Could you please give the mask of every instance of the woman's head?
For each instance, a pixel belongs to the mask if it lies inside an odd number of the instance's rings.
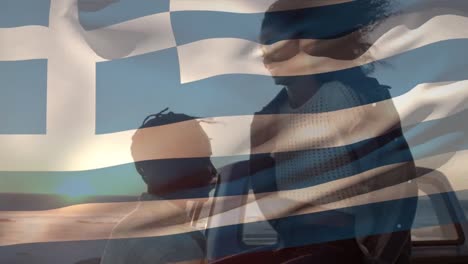
[[[211,182],[216,173],[216,170],[210,160],[211,152],[210,140],[198,121],[193,117],[184,114],[168,113],[161,112],[161,113],[147,117],[141,126],[134,135],[131,148],[132,155],[135,161],[135,165],[138,172],[148,186],[148,191],[153,194],[162,196],[185,195],[189,192],[199,192],[188,194],[196,196],[206,196]]]
[[[280,84],[291,80],[290,76],[301,76],[310,75],[320,72],[329,72],[341,66],[337,64],[346,64],[348,68],[353,65],[359,65],[361,61],[366,59],[366,53],[371,45],[366,36],[374,27],[388,15],[385,3],[387,1],[361,1],[317,7],[309,7],[313,1],[307,0],[277,0],[265,14],[261,29],[260,40],[262,45],[264,62],[265,66]]]

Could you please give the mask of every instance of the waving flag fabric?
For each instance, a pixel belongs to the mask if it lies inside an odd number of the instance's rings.
[[[151,237],[155,245],[169,236],[182,239],[191,230],[181,226],[162,231],[112,236],[112,229],[141,204],[153,208],[166,208],[163,200],[147,201],[138,196],[147,189],[134,163],[150,160],[188,160],[210,157],[220,173],[229,173],[234,163],[269,153],[294,153],[310,151],[319,156],[355,149],[364,149],[368,142],[377,141],[396,126],[401,126],[403,133],[393,142],[386,142],[358,161],[361,169],[335,176],[332,169],[313,179],[294,183],[281,190],[266,188],[263,201],[248,191],[249,172],[241,172],[219,182],[208,201],[203,198],[207,186],[171,195],[171,199],[201,199],[205,202],[200,218],[206,222],[209,258],[214,259],[242,253],[229,243],[211,247],[209,235],[218,232],[228,236],[241,224],[245,228],[277,218],[288,218],[293,225],[302,217],[327,217],[331,209],[344,208],[350,212],[365,215],[370,209],[391,210],[392,201],[412,198],[398,192],[406,182],[344,197],[331,197],[326,207],[298,208],[301,198],[290,204],[278,205],[278,197],[304,197],[314,200],[365,180],[372,181],[376,172],[390,171],[399,165],[414,160],[418,171],[416,182],[446,176],[454,189],[414,194],[421,196],[455,193],[461,198],[468,189],[464,173],[468,145],[467,130],[468,67],[465,49],[468,44],[468,2],[461,0],[418,0],[358,1],[336,0],[299,1],[294,5],[274,5],[275,0],[154,0],[7,0],[0,3],[0,234],[0,263],[74,263],[84,259],[101,258],[108,239],[123,240],[134,237]],[[273,78],[281,78],[284,82],[316,79],[327,85],[339,80],[368,94],[365,100],[358,103],[335,103],[294,113],[266,107],[282,91]],[[132,139],[137,131],[154,144],[159,145],[181,131],[190,131],[190,120],[138,130],[146,117],[167,108],[171,111],[197,117],[211,141],[212,154],[184,144],[163,152],[144,151],[136,160],[131,151]],[[265,124],[280,123],[298,116],[305,122],[324,119],[346,131],[338,138],[331,136],[326,126],[310,132],[325,139],[313,145],[301,144],[309,136],[291,131],[280,134],[267,144],[251,145],[253,119]],[[298,40],[313,46],[305,58],[290,56],[286,67],[265,67],[265,52],[286,49],[290,40]],[[353,237],[350,230],[332,228],[320,231],[313,239],[294,240],[289,247]],[[398,226],[377,228],[378,233],[423,228],[454,222],[439,223],[427,213],[428,222],[401,222]],[[355,75],[361,71],[385,88],[391,98],[383,98]],[[256,211],[258,205],[277,206],[275,214],[262,214],[254,219],[238,218],[245,211]],[[398,138],[408,143],[410,153],[385,154],[404,145]],[[346,118],[357,113],[365,118],[358,124]],[[202,258],[188,253],[173,261]],[[299,143],[290,145],[287,140],[292,134]],[[257,181],[269,182],[268,176],[257,175]],[[266,24],[282,33],[264,31]],[[364,44],[354,40],[364,31]],[[384,221],[385,215],[380,215],[371,221]],[[219,209],[220,204],[233,204],[225,209]],[[298,168],[302,164],[293,162],[291,166]],[[141,215],[143,220],[154,215]]]

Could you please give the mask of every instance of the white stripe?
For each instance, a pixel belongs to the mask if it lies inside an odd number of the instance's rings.
[[[95,116],[95,69],[94,62],[97,57],[88,46],[81,33],[82,31],[78,21],[77,7],[74,0],[65,0],[67,1],[53,0],[51,3],[49,22],[50,33],[57,45],[49,47],[51,48],[48,59],[47,80],[47,132],[48,136],[52,136],[73,138],[73,135],[87,135],[93,134],[94,130]]]
[[[1,42],[0,47],[0,61],[26,60],[47,58],[51,50],[51,47],[55,46],[48,28],[41,26],[24,26],[26,27],[12,28],[0,28],[0,38]]]
[[[225,74],[250,74],[282,76],[290,76],[314,74],[346,69],[383,59],[433,43],[440,41],[453,39],[468,38],[468,17],[453,15],[446,15],[434,16],[440,10],[431,10],[415,14],[406,14],[393,17],[387,20],[368,34],[368,42],[373,44],[367,52],[355,60],[340,60],[324,57],[317,57],[301,54],[285,62],[270,64],[274,69],[271,73],[266,70],[263,64],[261,45],[255,42],[246,40],[229,38],[207,39],[183,45],[178,47],[180,65],[181,83],[187,83]],[[408,29],[405,24],[413,25],[419,22],[424,24],[413,29]],[[387,33],[381,34],[382,29]],[[326,43],[320,45],[326,46]]]
[[[259,13],[266,12],[273,3],[278,0],[257,0],[253,1],[249,0],[170,0],[170,11],[219,11],[241,13]],[[323,6],[341,3],[350,2],[353,0],[316,0],[314,1],[302,1],[299,6],[296,1],[291,1],[296,3],[292,6],[286,6],[276,11],[283,10],[298,9],[302,8]]]
[[[113,227],[126,215],[137,206],[137,203],[109,203],[105,204],[86,204],[45,211],[38,211],[0,212],[0,218],[5,220],[2,224],[8,232],[4,232],[1,243],[2,246],[29,243],[90,240],[95,239],[107,239]],[[308,208],[294,214],[285,213],[290,209],[302,204],[302,202],[286,202],[280,198],[279,193],[268,193],[257,201],[253,195],[241,196],[217,197],[215,201],[216,207],[214,211],[218,211],[218,207],[230,201],[243,201],[243,207],[236,207],[210,217],[210,228],[246,223],[287,216],[313,213],[346,207],[399,199],[408,197],[409,194],[401,191],[407,182],[370,193],[329,204]],[[464,162],[468,156],[468,151],[458,152],[446,165],[441,167],[427,166],[438,162],[433,161],[444,157],[439,156],[417,161],[415,165],[438,170],[445,175],[449,175],[453,189],[443,183],[441,189],[432,188],[425,193],[418,193],[422,196],[452,191],[462,191],[468,189],[468,181],[463,181],[464,173],[454,165]],[[359,175],[316,186],[285,192],[314,193],[322,193],[326,190],[331,191],[353,184],[375,174],[367,172]],[[264,216],[260,215],[256,218],[245,219],[241,217],[244,211],[250,212],[256,208],[258,202],[272,205],[279,210],[275,215]],[[148,229],[143,237],[161,235],[177,234],[177,230],[187,230],[187,228],[180,229],[175,226],[171,228],[154,230]],[[439,183],[441,179],[439,173],[435,172],[424,175],[416,180],[419,186],[435,180]],[[156,223],[158,215],[164,215],[163,211],[161,214],[147,214],[147,223]],[[161,201],[147,201],[144,205],[156,209]],[[130,231],[123,238],[135,237]],[[204,207],[211,207],[213,200],[211,199]],[[387,166],[376,170],[385,170],[391,167]],[[145,222],[143,213],[141,217],[140,222]],[[140,231],[138,237],[142,236]]]
[[[247,74],[270,75],[262,63],[262,53],[259,44],[251,41],[231,38],[222,38],[220,39],[206,39],[177,47],[179,58],[181,83],[187,83],[207,78],[225,74]]]

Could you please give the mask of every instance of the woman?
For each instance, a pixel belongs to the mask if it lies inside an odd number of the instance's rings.
[[[324,8],[296,9],[305,6],[305,1],[279,0],[271,6],[263,21],[261,39],[263,45],[265,66],[273,76],[276,84],[284,86],[280,93],[254,117],[251,127],[251,145],[250,172],[253,189],[257,196],[260,209],[278,233],[280,241],[277,249],[287,255],[279,258],[304,263],[315,261],[322,263],[409,263],[410,231],[415,212],[416,198],[400,199],[417,196],[417,187],[409,181],[415,177],[415,168],[411,153],[403,135],[398,114],[392,102],[388,87],[367,76],[372,69],[369,65],[359,66],[370,45],[365,42],[365,36],[379,20],[387,16],[383,4],[355,2]],[[339,17],[341,7],[348,8],[352,16],[365,19],[354,25],[344,23],[341,29],[338,22],[327,29],[327,24],[320,24],[324,32],[318,32],[320,19],[336,12],[334,20],[347,19]],[[347,65],[349,69],[314,75],[320,67],[337,60]],[[263,203],[262,198],[275,192],[284,202],[273,204]],[[391,202],[377,203],[379,197],[390,197]],[[397,193],[389,193],[388,187],[397,185]],[[300,253],[294,253],[291,248],[301,248]],[[303,212],[323,212],[309,215]],[[323,34],[328,30],[333,33],[327,36]],[[317,35],[324,40],[311,39]],[[368,26],[362,26],[364,20]],[[356,203],[364,206],[356,207]]]

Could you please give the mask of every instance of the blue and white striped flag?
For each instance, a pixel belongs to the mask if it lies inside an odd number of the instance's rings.
[[[114,259],[109,255],[109,240],[124,240],[112,250],[123,251],[132,247],[132,238],[149,237],[160,250],[147,256],[141,248],[131,253],[144,264],[163,253],[167,236],[184,242],[185,234],[199,232],[178,221],[180,213],[169,208],[166,200],[140,197],[148,189],[134,163],[152,160],[184,160],[210,158],[223,179],[205,200],[201,187],[171,198],[183,203],[203,205],[195,227],[205,230],[204,255],[187,251],[171,261],[208,258],[212,260],[242,253],[242,248],[226,242],[235,235],[231,230],[245,230],[259,223],[271,224],[273,219],[289,219],[292,226],[299,216],[321,216],[338,209],[362,216],[359,237],[412,229],[417,231],[441,225],[425,211],[426,222],[409,220],[390,227],[367,229],[361,226],[385,220],[365,212],[390,209],[391,202],[449,192],[462,197],[468,188],[464,166],[467,158],[468,82],[468,3],[464,0],[383,0],[379,1],[319,0],[313,1],[231,0],[1,0],[0,8],[0,263],[76,263],[84,259],[106,263],[139,263]],[[418,173],[410,180],[421,186],[432,179],[446,175],[452,189],[403,192],[408,182],[397,182],[365,191],[352,189],[364,182],[381,181],[377,176],[414,161]],[[192,146],[193,121],[189,120],[139,129],[145,118],[166,108],[173,112],[196,117],[211,141],[211,152]],[[288,94],[282,87],[299,82],[317,82],[320,89],[316,96],[319,107],[311,106],[298,112],[276,102]],[[314,238],[288,239],[289,247],[346,239],[358,234],[324,229]],[[166,146],[163,151],[153,151],[147,147],[136,156],[132,151],[132,143],[139,132],[146,146],[161,146],[176,139],[177,147]],[[277,160],[277,164],[255,174],[247,162],[266,155]],[[366,95],[365,99],[342,101],[334,97],[340,90],[338,83]],[[308,154],[321,157],[314,166],[322,168],[319,176],[308,173]],[[363,150],[355,160],[335,160],[351,149]],[[146,224],[172,220],[177,224],[152,229]],[[279,176],[292,174],[304,176],[291,182]],[[276,173],[275,189],[269,185],[271,169]],[[374,89],[375,84],[386,91],[387,98]],[[369,142],[380,142],[377,148],[368,149]],[[402,133],[392,137],[393,130],[401,127]],[[392,143],[382,139],[386,134],[393,138]],[[260,187],[260,195],[248,191]],[[357,163],[361,166],[357,170],[349,169]],[[321,124],[304,128],[302,124]],[[352,93],[339,97],[354,98]]]

